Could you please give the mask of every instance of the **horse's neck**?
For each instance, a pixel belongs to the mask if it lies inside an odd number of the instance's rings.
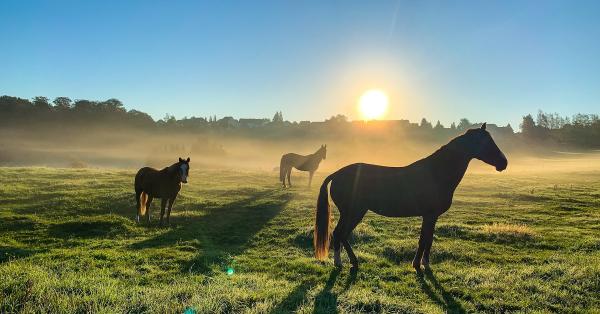
[[[175,165],[171,165],[171,166],[163,168],[160,172],[164,177],[169,177],[169,178],[173,177],[174,179],[175,170],[177,169],[174,169]]]
[[[432,173],[436,180],[446,186],[450,187],[452,193],[454,191],[464,176],[471,158],[467,156],[464,152],[446,145],[441,148],[428,157],[427,156],[428,165],[432,168]]]
[[[322,159],[318,151],[308,156],[307,157],[310,163],[318,165]]]

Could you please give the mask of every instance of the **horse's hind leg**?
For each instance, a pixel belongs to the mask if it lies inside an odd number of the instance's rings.
[[[343,212],[345,213],[345,217],[340,218],[340,223],[344,223],[341,227],[338,232],[337,237],[334,234],[334,249],[335,247],[335,238],[338,238],[338,239],[344,247],[348,255],[351,264],[354,269],[358,268],[358,260],[348,240],[350,235],[352,232],[360,222],[366,213],[366,210],[362,209],[357,209],[345,212],[340,208],[340,216],[344,215]]]
[[[137,195],[135,195],[137,207],[136,208],[136,222],[139,223],[140,217],[140,211],[141,207],[140,200],[142,191],[140,190],[136,190],[135,193]]]
[[[333,232],[332,236],[334,251],[334,265],[337,267],[342,267],[341,254],[341,233],[342,233],[345,222],[344,216],[340,214],[340,219]]]
[[[420,270],[421,260],[425,257],[427,264],[429,260],[429,252],[433,239],[433,232],[437,217],[425,216],[423,218],[419,243],[415,256],[413,260],[412,265],[416,270]],[[427,249],[427,258],[424,254]]]
[[[310,189],[312,181],[314,173],[314,171],[310,171],[309,173],[309,177],[308,186]]]
[[[151,204],[153,200],[153,196],[148,195],[148,198],[146,204],[146,219],[148,223],[150,222],[151,218]]]

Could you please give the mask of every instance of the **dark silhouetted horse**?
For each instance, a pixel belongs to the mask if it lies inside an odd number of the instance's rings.
[[[405,167],[389,167],[360,163],[345,166],[326,178],[321,187],[317,203],[314,237],[315,254],[318,259],[327,258],[330,242],[329,224],[331,214],[328,197],[327,184],[331,182],[330,193],[333,201],[339,209],[340,215],[338,223],[333,232],[334,262],[339,268],[342,264],[340,256],[341,244],[345,248],[353,267],[358,267],[358,261],[348,241],[349,235],[369,210],[381,215],[391,217],[402,217],[419,216],[423,217],[419,245],[412,263],[415,269],[419,270],[421,265],[428,267],[435,224],[439,216],[448,210],[451,205],[454,192],[464,175],[471,159],[475,158],[496,167],[497,172],[507,168],[507,160],[487,131],[485,122],[479,129],[470,129],[465,134],[458,136],[429,156]]]
[[[292,168],[295,168],[302,171],[309,171],[309,177],[308,186],[310,187],[314,173],[317,169],[321,161],[326,158],[326,145],[323,145],[313,154],[305,156],[293,153],[286,154],[281,157],[280,166],[280,181],[282,182],[284,189],[286,186],[285,182],[286,176],[288,181],[288,186],[292,187],[291,186],[291,181],[290,180]]]
[[[189,168],[190,157],[185,160],[180,157],[178,162],[161,170],[148,167],[141,168],[137,173],[135,179],[135,190],[137,206],[137,212],[136,221],[139,222],[141,216],[145,214],[148,222],[150,221],[150,209],[153,198],[161,198],[161,202],[160,225],[163,225],[163,219],[166,207],[168,204],[167,216],[166,214],[167,225],[170,221],[170,215],[173,204],[181,188],[181,183],[187,183],[187,179],[189,174]]]

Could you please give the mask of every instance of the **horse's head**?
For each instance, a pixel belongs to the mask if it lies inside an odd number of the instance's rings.
[[[322,159],[326,159],[327,149],[326,145],[321,145],[320,150],[319,148],[318,153],[321,158]]]
[[[178,175],[179,177],[179,181],[183,183],[187,183],[187,179],[189,174],[190,165],[189,167],[190,158],[189,157],[185,160],[179,157],[179,160],[177,164]]]
[[[498,147],[492,138],[490,134],[486,129],[486,122],[480,128],[474,129],[470,129],[465,133],[464,138],[467,145],[466,149],[471,157],[475,158],[495,167],[497,171],[504,171],[507,167],[507,159],[503,153]]]

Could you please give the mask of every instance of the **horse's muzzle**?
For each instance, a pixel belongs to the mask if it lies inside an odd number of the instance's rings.
[[[505,159],[503,159],[497,163],[495,167],[497,171],[501,172],[507,168],[507,159],[503,158]]]

